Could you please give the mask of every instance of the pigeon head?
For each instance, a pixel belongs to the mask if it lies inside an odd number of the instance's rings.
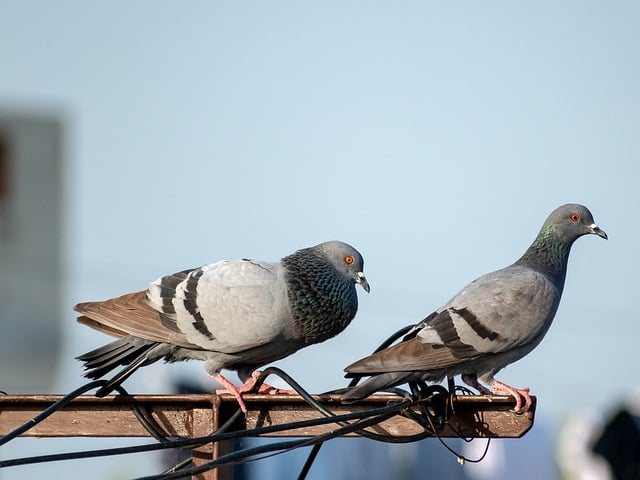
[[[578,238],[584,235],[590,234],[594,234],[606,239],[608,238],[605,232],[597,226],[590,211],[585,206],[578,204],[566,204],[559,207],[550,214],[542,229],[541,234],[546,234],[556,235],[565,243],[570,245]]]
[[[315,248],[324,255],[327,260],[331,263],[336,270],[351,279],[356,283],[361,285],[364,290],[369,294],[370,288],[363,271],[364,269],[364,261],[360,253],[353,247],[343,242],[337,241],[330,241],[317,245]]]
[[[607,240],[607,234],[597,226],[590,211],[585,206],[578,204],[566,204],[559,207],[552,212],[544,223],[538,235],[527,251],[516,263],[535,269],[548,275],[557,287],[562,291],[566,274],[567,264],[570,251],[574,241],[582,236],[590,234],[597,235]]]

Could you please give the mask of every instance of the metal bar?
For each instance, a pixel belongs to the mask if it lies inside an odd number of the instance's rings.
[[[219,428],[218,417],[215,413],[219,403],[219,399],[213,398],[213,404],[211,404],[212,397],[208,396],[209,405],[196,406],[189,402],[184,405],[189,405],[187,411],[192,411],[192,419],[189,430],[189,437],[197,437],[209,435]],[[192,450],[192,465],[198,466],[208,462],[216,458],[220,455],[219,448],[216,444],[209,443]],[[203,473],[192,476],[192,480],[233,480],[232,477],[221,473],[219,469],[214,469]]]
[[[150,395],[93,397],[81,396],[24,434],[24,436],[45,437],[144,437],[149,435],[131,412],[132,403],[144,407],[169,436],[187,437],[211,433],[234,412],[237,405],[232,395]],[[439,436],[446,437],[473,437],[518,438],[525,434],[533,425],[536,402],[534,397],[532,408],[524,414],[513,414],[514,401],[511,397],[488,396],[457,396],[453,403],[453,415]],[[298,395],[252,395],[243,395],[248,409],[244,422],[238,428],[252,428],[322,417]],[[12,396],[0,396],[0,436],[5,434],[28,421],[59,399],[61,395],[34,395]],[[385,395],[376,395],[355,404],[341,405],[335,396],[316,397],[337,414],[359,411],[383,406],[390,401],[398,401],[400,397]],[[388,435],[411,435],[423,431],[414,421],[396,415],[371,430]],[[334,429],[335,425],[328,425],[275,433],[268,436],[314,436]]]

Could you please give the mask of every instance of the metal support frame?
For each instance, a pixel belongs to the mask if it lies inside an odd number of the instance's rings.
[[[191,438],[209,435],[226,422],[237,409],[237,403],[232,395],[148,395],[95,397],[91,396],[80,396],[22,435],[24,436],[43,437],[148,437],[149,433],[136,418],[131,408],[133,404],[146,411],[169,436]],[[443,437],[520,438],[533,426],[536,398],[529,412],[517,414],[512,411],[515,402],[512,397],[484,395],[462,395],[453,398],[448,419],[438,436]],[[296,421],[322,417],[320,413],[296,395],[272,395],[248,394],[243,396],[249,410],[233,429],[250,429],[273,425],[283,425]],[[60,395],[0,395],[0,435],[4,435],[30,420],[63,396]],[[386,395],[375,395],[357,403],[342,405],[334,395],[314,397],[337,414],[361,411],[381,407],[392,401],[399,401],[401,397]],[[406,436],[420,433],[424,430],[412,420],[397,415],[369,429],[375,433],[394,436]],[[195,448],[192,452],[194,465],[199,465],[231,451],[231,442],[224,441]],[[286,430],[268,435],[282,437],[309,437],[325,433],[335,428],[333,423],[294,430]],[[232,467],[223,467],[192,477],[199,480],[227,480],[232,478]]]

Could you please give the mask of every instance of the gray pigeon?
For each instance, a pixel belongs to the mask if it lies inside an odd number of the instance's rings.
[[[274,264],[252,260],[226,260],[162,277],[151,283],[147,290],[128,294],[105,301],[78,304],[74,309],[82,314],[77,321],[120,339],[77,357],[85,363],[86,377],[98,379],[120,365],[127,366],[97,392],[97,396],[105,396],[141,366],[163,359],[168,362],[196,359],[205,361],[205,371],[237,398],[242,410],[247,411],[240,393],[253,389],[259,373],[255,370],[264,364],[281,359],[306,346],[324,341],[340,333],[354,318],[358,305],[355,283],[360,284],[368,293],[370,288],[363,272],[364,261],[359,252],[344,242],[332,241],[299,250]],[[238,388],[221,375],[221,369],[236,370],[244,386]],[[264,384],[261,392],[275,389]]]
[[[347,402],[361,399],[379,390],[411,381],[441,381],[446,377],[461,375],[464,382],[485,394],[490,393],[512,395],[516,400],[515,410],[520,412],[523,398],[525,412],[531,405],[529,389],[517,389],[494,379],[494,375],[504,367],[526,355],[538,345],[549,328],[559,305],[565,280],[570,249],[576,239],[587,234],[595,234],[607,240],[607,234],[596,225],[589,210],[582,205],[568,204],[558,208],[551,213],[533,243],[520,259],[510,266],[480,277],[465,287],[446,304],[416,325],[401,342],[349,365],[345,370],[349,376],[372,376],[366,381],[345,393],[342,398]]]

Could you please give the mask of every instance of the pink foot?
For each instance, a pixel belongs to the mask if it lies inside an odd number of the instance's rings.
[[[258,379],[261,373],[260,371],[255,371],[247,382],[243,385],[238,387],[233,384],[223,376],[219,374],[211,377],[226,388],[215,391],[217,393],[230,393],[235,397],[242,411],[246,414],[247,408],[242,398],[242,394],[253,390]],[[284,390],[278,389],[263,382],[258,389],[257,393],[274,395],[279,394],[296,394],[295,390]]]
[[[247,409],[245,404],[242,398],[242,393],[247,391],[251,389],[255,383],[255,379],[249,389],[246,384],[240,387],[238,387],[233,384],[223,376],[220,374],[212,376],[212,378],[226,388],[216,390],[216,394],[225,393],[229,393],[233,395],[236,399],[243,413],[247,414]]]
[[[296,395],[299,393],[294,390],[290,389],[279,389],[270,385],[264,384],[259,388],[259,393],[262,393],[272,395],[282,394],[287,395]]]
[[[516,401],[514,412],[518,413],[522,412],[523,413],[529,410],[532,402],[529,394],[530,388],[519,389],[515,388],[496,380],[492,389],[492,393],[509,395],[514,397]],[[525,402],[524,409],[522,409],[522,398]]]

